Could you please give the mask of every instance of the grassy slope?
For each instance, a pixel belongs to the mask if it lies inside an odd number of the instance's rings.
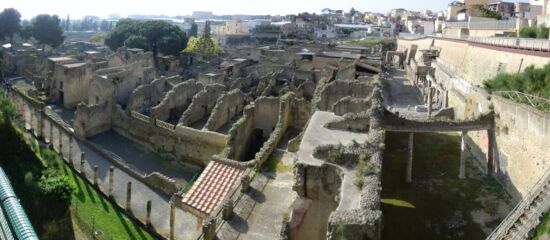
[[[534,239],[537,240],[547,239],[550,238],[550,213],[546,213],[541,223],[538,227],[537,229],[537,233]],[[543,238],[544,235],[547,238]]]

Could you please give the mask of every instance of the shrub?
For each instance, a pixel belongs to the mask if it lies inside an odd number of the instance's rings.
[[[67,204],[70,203],[72,194],[76,189],[76,184],[70,180],[70,178],[66,175],[60,174],[57,170],[52,168],[47,168],[49,169],[44,170],[43,174],[40,179],[38,183],[38,187],[41,193],[51,198]]]

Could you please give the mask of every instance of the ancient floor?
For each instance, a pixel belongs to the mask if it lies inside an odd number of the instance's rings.
[[[460,151],[459,135],[431,133],[427,134],[415,134],[413,168],[412,172],[413,184],[404,183],[407,155],[407,133],[392,133],[388,132],[386,136],[386,148],[383,169],[382,208],[384,219],[383,239],[484,239],[509,211],[513,205],[502,187],[493,179],[487,177],[468,159],[467,164],[467,178],[462,180],[458,178]]]
[[[424,105],[423,99],[419,90],[417,87],[413,86],[411,82],[406,78],[406,74],[404,69],[399,69],[395,68],[390,71],[390,76],[388,79],[388,87],[390,88],[385,89],[384,100],[385,107],[393,112],[398,112],[408,118],[418,118],[420,119],[427,118],[426,112],[416,112],[414,109],[415,106],[420,105]]]
[[[92,137],[88,139],[88,140],[117,155],[130,166],[145,174],[149,174],[153,172],[158,172],[174,179],[181,186],[182,186],[189,182],[195,175],[200,173],[200,168],[191,166],[186,166],[171,162],[163,158],[158,154],[120,135],[113,131],[108,131]]]
[[[312,153],[317,146],[328,144],[337,144],[341,143],[345,145],[351,144],[354,139],[358,142],[364,142],[367,140],[368,134],[351,132],[347,131],[330,129],[323,127],[327,123],[344,118],[334,115],[334,113],[321,111],[316,111],[311,118],[307,128],[304,133],[298,152],[297,152],[299,161],[304,162],[310,165],[321,166],[325,161],[314,158]],[[354,169],[351,169],[339,166],[345,174],[341,189],[340,203],[338,209],[342,210],[349,209],[355,209],[359,208],[360,192],[353,182],[355,177]]]

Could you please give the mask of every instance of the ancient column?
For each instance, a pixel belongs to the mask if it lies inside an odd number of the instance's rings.
[[[465,177],[465,164],[467,152],[466,149],[466,145],[465,140],[467,133],[466,131],[463,131],[461,135],[461,149],[460,162],[459,175],[459,179],[464,179]]]
[[[247,175],[245,175],[241,177],[241,192],[245,193],[246,191],[247,193],[250,188],[250,183],[251,181],[249,176]]]
[[[34,128],[33,127],[33,123],[35,120],[34,108],[29,107],[30,120],[29,125],[29,129],[28,129],[31,134],[35,134]]]
[[[113,196],[113,191],[114,175],[114,168],[112,165],[109,169],[109,182],[108,191],[108,195],[111,199]]]
[[[84,177],[85,175],[85,153],[83,152],[81,153],[80,164],[80,172]]]
[[[126,201],[126,210],[129,212],[131,212],[131,193],[132,183],[130,180],[127,184],[127,188]]]
[[[45,123],[46,121],[43,110],[40,110],[39,114],[40,118],[40,125],[39,127],[40,131],[39,133],[41,138],[45,140]]]
[[[234,204],[232,200],[231,199],[227,199],[223,204],[222,216],[224,220],[228,220],[232,218],[234,214],[233,210],[234,208]]]
[[[53,139],[54,131],[53,124],[50,120],[49,125],[49,137],[47,141],[46,142],[50,144],[51,144],[51,148],[53,149],[53,145],[54,141]]]
[[[412,132],[409,133],[408,146],[408,159],[406,167],[406,181],[407,183],[411,183],[412,181],[412,173],[413,155],[413,143],[414,133]]]
[[[175,208],[176,210],[174,201],[170,201],[170,234],[169,238],[170,240],[174,240],[175,238]]]
[[[59,148],[58,146],[59,151],[58,151],[60,156],[61,156],[62,159],[64,159],[63,152],[63,137],[61,128],[58,128],[58,133],[59,137],[58,144]]]
[[[431,81],[428,81],[428,91],[427,106],[428,118],[431,118],[432,106],[432,97],[433,97],[431,85]]]
[[[93,184],[97,186],[98,184],[98,166],[96,165],[94,165],[93,169],[94,173]]]
[[[203,235],[205,240],[211,240],[215,239],[216,233],[216,219],[211,217],[208,217],[203,223],[202,229]]]
[[[146,224],[147,226],[151,226],[151,216],[152,202],[153,201],[149,200],[147,202],[146,208],[147,206],[146,211]]]
[[[73,151],[73,138],[70,134],[69,137],[69,147],[68,160],[71,164],[73,160],[72,161]]]
[[[492,176],[494,169],[494,152],[493,152],[495,137],[494,132],[492,129],[488,129],[487,132],[488,139],[487,158],[487,174],[490,176]]]

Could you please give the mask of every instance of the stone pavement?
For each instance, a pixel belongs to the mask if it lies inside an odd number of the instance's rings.
[[[427,119],[427,112],[419,112],[415,111],[415,106],[420,105],[424,105],[423,99],[419,89],[416,87],[407,79],[405,70],[401,69],[393,68],[390,71],[389,77],[387,81],[389,89],[384,89],[385,92],[384,97],[384,103],[385,107],[393,112],[399,112],[401,116],[405,117],[408,119]]]
[[[361,193],[359,189],[354,185],[355,174],[355,170],[353,169],[332,164],[323,160],[318,159],[313,156],[314,149],[320,145],[333,144],[337,144],[341,143],[345,145],[351,144],[355,140],[360,143],[364,143],[368,138],[368,134],[338,130],[329,129],[324,127],[327,123],[334,121],[343,119],[343,117],[334,115],[334,113],[321,111],[316,111],[311,118],[303,136],[298,153],[298,161],[306,163],[310,165],[319,166],[323,164],[330,164],[338,167],[344,172],[344,178],[342,183],[340,201],[337,210],[355,209],[359,208],[360,195]]]

